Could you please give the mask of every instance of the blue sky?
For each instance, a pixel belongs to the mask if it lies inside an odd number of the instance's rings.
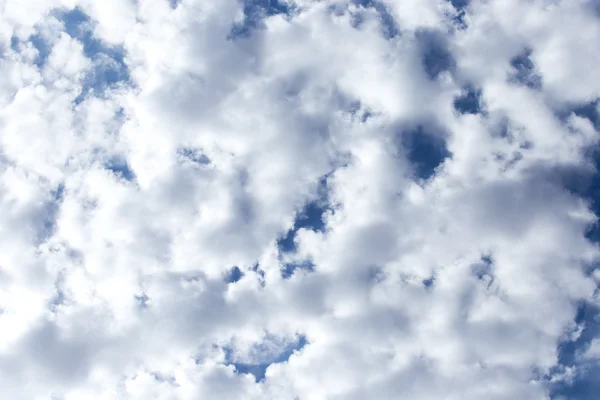
[[[600,75],[598,71],[600,23],[594,0],[559,2],[500,0],[322,0],[227,0],[213,4],[198,0],[115,0],[111,2],[7,1],[0,17],[0,132],[0,359],[0,398],[105,399],[396,399],[593,400],[600,390],[600,233],[597,217],[600,213]]]

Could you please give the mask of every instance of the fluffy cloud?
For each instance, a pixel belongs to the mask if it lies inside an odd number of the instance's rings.
[[[506,0],[445,1],[341,0],[313,1],[206,0],[5,1],[0,3],[0,205],[0,397],[31,399],[509,399],[594,398],[600,354],[597,225],[597,139],[600,127],[598,75],[600,15],[594,1]]]

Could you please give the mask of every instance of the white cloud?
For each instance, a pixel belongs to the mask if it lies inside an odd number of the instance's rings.
[[[472,1],[459,28],[450,2],[439,0],[398,2],[297,1],[290,16],[264,10],[245,16],[242,1],[183,0],[174,8],[165,0],[89,2],[5,2],[1,4],[0,119],[0,397],[36,399],[460,399],[548,399],[556,381],[565,381],[578,366],[564,364],[560,342],[583,340],[588,333],[572,334],[579,303],[593,302],[598,276],[585,271],[598,260],[598,248],[584,236],[595,217],[590,204],[566,189],[565,176],[589,174],[588,150],[597,144],[594,120],[570,110],[598,99],[594,39],[600,23],[585,1]],[[324,230],[316,232],[293,221],[307,203],[318,198],[327,203],[323,210]],[[84,23],[93,35],[71,37],[62,20],[75,5],[91,19]],[[481,91],[476,113],[461,114],[453,103],[468,87]],[[295,227],[295,251],[282,255],[277,242]],[[122,67],[116,81],[90,91],[91,83]],[[393,18],[399,35],[384,35],[382,9]],[[597,339],[590,339],[580,360],[597,357]],[[244,18],[259,18],[245,35],[234,35]],[[249,372],[267,368],[259,383]],[[303,266],[284,277],[289,262]],[[239,267],[240,276],[227,282],[233,266]],[[123,49],[123,66],[115,57],[115,49]]]

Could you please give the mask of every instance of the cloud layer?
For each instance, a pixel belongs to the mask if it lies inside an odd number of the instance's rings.
[[[0,221],[0,397],[8,399],[273,399],[284,400],[445,399],[478,400],[593,399],[600,387],[600,313],[598,249],[600,105],[600,6],[593,0],[220,0],[0,0]]]

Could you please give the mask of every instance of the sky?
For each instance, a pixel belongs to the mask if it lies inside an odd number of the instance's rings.
[[[600,2],[591,0],[0,0],[0,398],[32,400],[238,400],[597,400],[600,389],[600,80]]]

